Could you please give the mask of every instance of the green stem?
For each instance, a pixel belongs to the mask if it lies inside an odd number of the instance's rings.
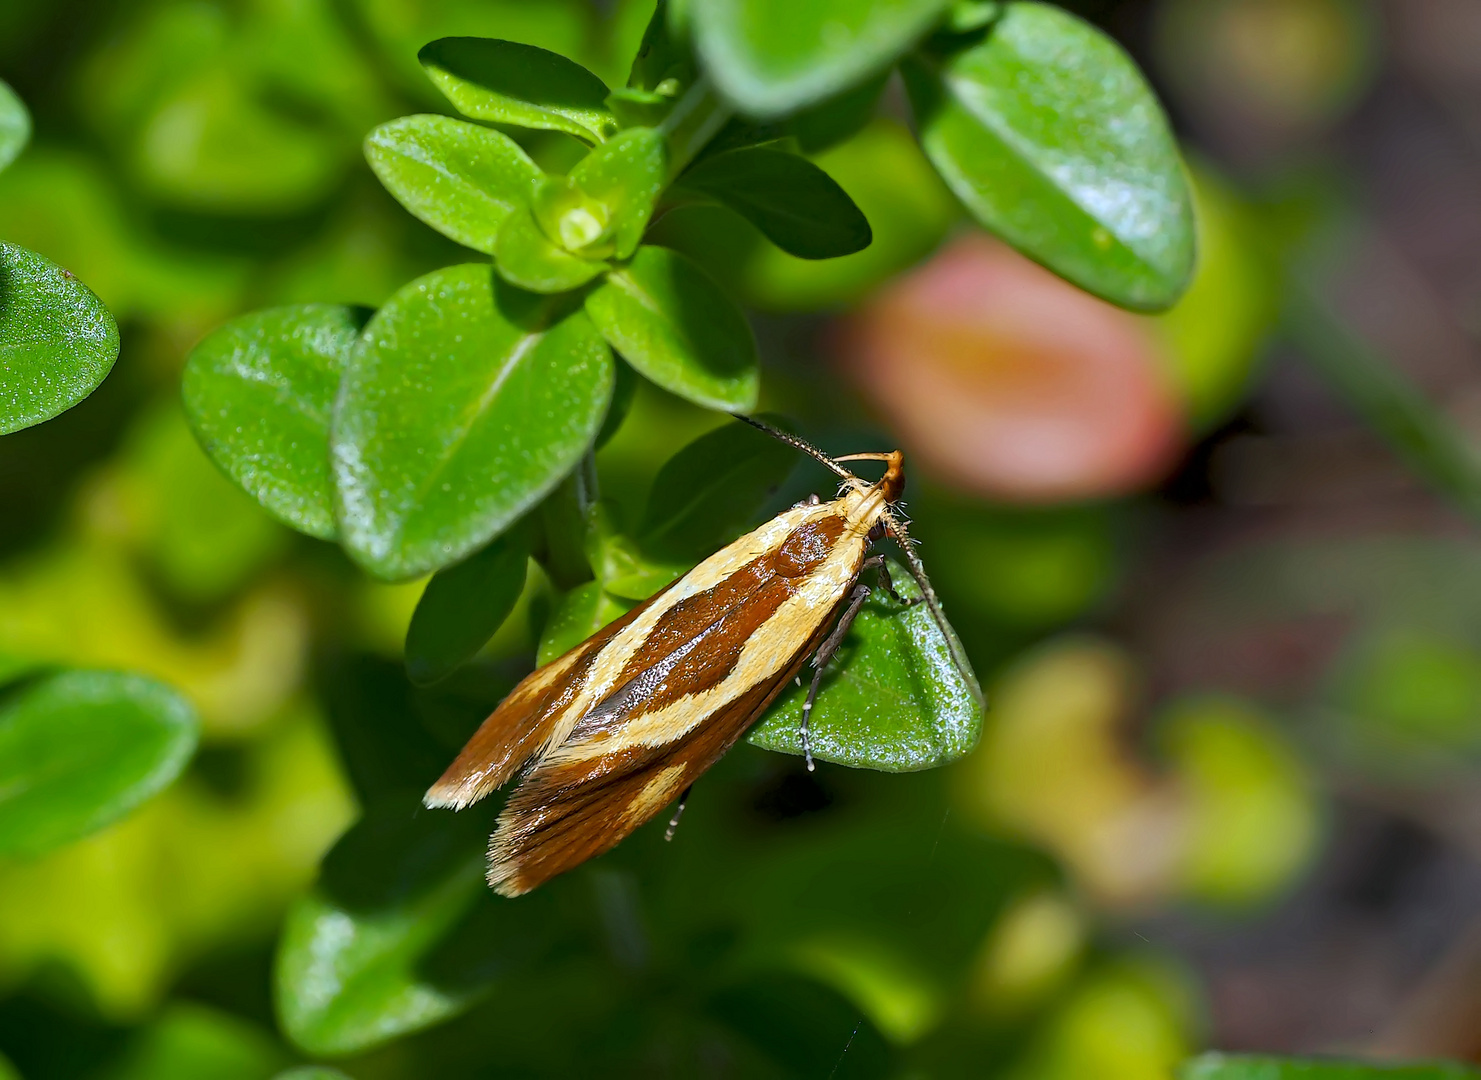
[[[659,128],[668,139],[669,153],[668,175],[670,180],[678,176],[732,116],[732,110],[716,94],[707,76],[701,75],[676,104]]]
[[[1472,517],[1481,520],[1481,463],[1448,417],[1380,353],[1346,327],[1301,283],[1288,276],[1285,291],[1287,299],[1283,319],[1285,332],[1325,381],[1432,487]]]

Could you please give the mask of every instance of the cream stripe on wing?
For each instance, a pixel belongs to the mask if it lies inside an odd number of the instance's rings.
[[[659,746],[676,740],[705,721],[710,715],[782,669],[817,631],[820,615],[831,612],[858,575],[866,544],[864,536],[845,534],[822,564],[805,579],[799,591],[785,601],[745,645],[734,667],[722,682],[699,694],[687,696],[657,710],[641,714],[614,730],[605,731],[576,743],[556,745],[541,763],[553,767],[570,762],[590,760],[639,746]]]
[[[701,562],[602,648],[589,667],[583,686],[554,721],[543,750],[542,759],[551,755],[565,742],[580,719],[596,704],[606,697],[632,657],[643,647],[661,618],[679,602],[714,588],[737,570],[781,544],[792,531],[809,521],[845,513],[839,501],[811,506],[797,507],[785,512]]]

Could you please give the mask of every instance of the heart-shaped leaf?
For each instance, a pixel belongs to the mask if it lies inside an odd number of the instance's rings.
[[[590,142],[600,142],[616,130],[616,123],[605,104],[608,89],[598,76],[563,56],[531,45],[496,39],[468,37],[449,37],[430,42],[417,55],[430,78],[460,112],[475,119],[524,127],[562,131]]]
[[[374,129],[364,141],[367,160],[385,187],[412,214],[454,240],[479,251],[493,253],[500,228],[511,212],[528,204],[542,177],[541,171],[512,139],[500,132],[444,116],[416,115],[399,118]]]
[[[798,451],[748,424],[736,421],[707,433],[683,447],[663,465],[654,481],[639,532],[639,541],[643,550],[694,564],[741,534],[759,508],[782,485],[798,463]]]
[[[31,130],[30,116],[24,105],[8,84],[0,79],[0,170],[5,169],[20,153],[29,141]]]
[[[118,819],[172,782],[190,759],[197,741],[197,722],[193,709],[178,693],[163,684],[138,675],[96,671],[66,671],[24,688],[0,707],[0,853],[34,856],[91,833]]]
[[[746,113],[773,117],[821,100],[886,69],[939,19],[950,0],[808,0],[693,0],[692,13],[696,45],[719,89]]]
[[[801,156],[765,147],[741,148],[705,158],[682,175],[681,186],[712,197],[746,218],[782,250],[804,259],[825,259],[851,254],[867,247],[873,238],[869,223],[855,203],[828,174]]]
[[[586,297],[586,310],[603,336],[641,374],[666,390],[706,407],[740,412],[754,407],[759,389],[759,364],[754,337],[743,313],[703,269],[686,256],[666,248],[644,245],[629,264],[612,269],[603,283]]]
[[[391,580],[411,577],[455,563],[489,541],[552,490],[589,447],[601,425],[612,394],[614,376],[612,354],[583,311],[569,309],[503,284],[485,263],[444,268],[407,284],[371,319],[350,357],[334,414],[331,443],[341,540],[354,558],[372,573]]]
[[[335,305],[300,305],[259,311],[233,319],[205,338],[190,354],[181,380],[185,409],[198,440],[217,466],[282,522],[311,536],[332,540],[336,532],[329,461],[329,428],[339,380],[368,314],[364,309]]]
[[[606,269],[605,262],[573,254],[551,240],[528,208],[521,208],[508,215],[496,239],[494,253],[499,274],[503,279],[520,288],[546,294],[566,292],[587,283]]]
[[[1178,1072],[1179,1080],[1479,1080],[1481,1071],[1458,1062],[1419,1062],[1411,1063],[1346,1061],[1338,1059],[1305,1059],[1207,1053],[1183,1063]]]
[[[813,757],[853,767],[893,772],[917,771],[946,764],[967,754],[978,741],[984,716],[983,694],[952,631],[939,625],[923,602],[904,609],[878,589],[865,603],[824,679],[808,724]],[[804,667],[799,684],[783,692],[747,739],[755,745],[783,753],[802,754],[800,723],[812,667]],[[896,562],[888,562],[897,591],[908,601],[921,595],[913,579]]]
[[[523,590],[531,547],[527,529],[517,527],[494,539],[489,545],[461,563],[438,572],[427,585],[412,616],[406,639],[405,659],[408,676],[415,685],[428,685],[446,677],[478,652],[510,614]]]
[[[119,352],[118,327],[101,301],[68,271],[23,248],[0,242],[0,435],[38,424],[72,407],[95,390],[109,372]]]
[[[913,60],[904,67],[925,150],[950,187],[982,224],[1035,260],[1083,288],[1123,307],[1151,311],[1169,307],[1189,284],[1194,262],[1194,232],[1191,197],[1173,136],[1157,100],[1133,62],[1114,41],[1089,24],[1054,6],[1013,2],[979,43],[939,61]]]

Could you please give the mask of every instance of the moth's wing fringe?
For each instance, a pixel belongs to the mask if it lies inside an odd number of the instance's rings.
[[[503,896],[517,896],[607,850],[656,816],[716,761],[751,727],[800,669],[833,624],[836,608],[786,664],[699,724],[676,743],[584,761],[547,762],[536,766],[523,780],[501,812],[489,844],[488,883]]]

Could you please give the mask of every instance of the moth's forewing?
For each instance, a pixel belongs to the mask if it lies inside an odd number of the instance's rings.
[[[787,513],[707,560],[676,584],[666,603],[632,625],[627,641],[612,640],[592,669],[622,664],[608,691],[530,771],[506,805],[490,845],[490,883],[506,896],[519,894],[609,848],[657,814],[718,759],[748,729],[826,635],[859,572],[866,545],[865,534],[848,529],[840,503]]]
[[[600,651],[618,633],[664,594],[659,592],[566,653],[525,677],[485,720],[437,782],[428,791],[423,799],[426,806],[462,809],[486,796],[508,781],[525,763],[545,750],[564,712],[568,709]]]

